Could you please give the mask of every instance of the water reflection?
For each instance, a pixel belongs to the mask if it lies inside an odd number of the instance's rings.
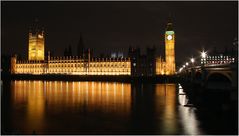
[[[114,82],[115,83],[103,82],[84,82],[44,81],[12,81],[12,87],[14,107],[20,107],[21,110],[26,110],[26,120],[24,120],[25,125],[27,126],[27,130],[42,130],[44,123],[48,122],[45,118],[45,113],[52,114],[57,114],[65,111],[72,112],[80,112],[88,113],[96,111],[100,113],[101,111],[105,114],[112,114],[116,116],[128,116],[130,112],[131,104],[131,84],[120,83]]]
[[[163,134],[175,134],[178,132],[177,128],[178,128],[177,124],[176,111],[176,85],[174,84],[157,84],[156,87],[156,93],[155,97],[156,101],[156,107],[157,113],[158,113],[162,112],[163,122],[159,125],[162,127],[161,132]]]
[[[179,97],[178,95],[179,100],[179,104],[184,106],[188,104],[188,99],[186,94],[183,89],[181,85],[179,83],[178,88],[178,93]]]
[[[179,114],[183,128],[185,132],[185,134],[192,135],[199,134],[203,134],[203,132],[200,128],[200,124],[196,116],[196,111],[197,109],[190,104],[186,94],[183,89],[181,85],[179,83],[178,87],[178,91],[179,91],[178,95],[178,99],[180,106],[178,107],[179,113]]]
[[[8,119],[10,123],[7,128],[10,132],[19,130],[21,134],[32,134],[33,130],[38,134],[203,134],[200,129],[200,124],[195,113],[196,109],[193,107],[188,107],[188,100],[186,95],[180,85],[172,84],[131,84],[115,82],[79,82],[57,81],[11,81],[11,100],[8,101],[6,106],[10,107],[9,117]]]
[[[47,106],[56,107],[56,106],[67,107],[73,107],[77,106],[86,105],[88,110],[99,109],[110,112],[116,112],[123,109],[126,113],[130,110],[131,93],[130,88],[130,84],[117,83],[99,82],[67,82],[59,81],[49,82],[43,81],[45,82],[39,81],[14,81],[13,91],[14,93],[14,100],[15,104],[23,102],[27,102],[30,111],[38,112],[43,111],[45,104],[43,103],[47,103]],[[112,105],[117,105],[117,108]]]
[[[12,113],[15,114],[19,114],[17,117],[21,115],[22,115],[22,119],[20,119],[20,121],[26,123],[25,125],[29,127],[27,128],[34,131],[37,127],[38,130],[42,130],[43,129],[43,125],[42,125],[45,112],[45,100],[43,92],[43,83],[39,81],[31,81],[33,82],[27,81],[16,81],[15,81],[13,86],[12,84],[12,92],[14,92],[14,94],[12,97],[14,98],[13,102],[13,106],[16,107],[19,112],[20,113]]]

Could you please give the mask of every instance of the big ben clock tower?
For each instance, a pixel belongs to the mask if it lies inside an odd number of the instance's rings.
[[[164,74],[169,75],[174,75],[175,73],[175,47],[174,49],[175,45],[175,34],[172,27],[172,23],[171,22],[167,23],[167,25],[165,35],[165,53],[166,61],[166,65],[165,69],[166,68],[165,72],[167,72]]]

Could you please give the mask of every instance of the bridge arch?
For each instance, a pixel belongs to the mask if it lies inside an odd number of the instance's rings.
[[[202,75],[200,71],[197,71],[195,74],[195,78],[196,80],[200,80]]]
[[[209,89],[230,89],[232,86],[232,78],[228,73],[224,72],[212,72],[208,74],[206,78],[206,84]]]
[[[227,79],[231,82],[232,82],[232,78],[229,74],[228,72],[211,72],[207,75],[206,80],[208,80],[210,78],[220,78],[220,77],[226,81]],[[226,76],[226,80],[225,78]]]

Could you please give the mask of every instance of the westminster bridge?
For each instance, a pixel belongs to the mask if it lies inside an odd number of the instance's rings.
[[[197,66],[193,66],[185,67],[184,69],[177,73],[178,80],[182,85],[183,87],[189,89],[188,93],[194,93],[194,98],[201,97],[205,97],[205,94],[210,94],[210,98],[204,101],[206,104],[211,98],[216,99],[217,95],[221,94],[221,96],[218,101],[222,101],[222,99],[226,99],[230,101],[237,102],[238,100],[238,64],[236,61],[235,63],[221,64],[209,64]]]

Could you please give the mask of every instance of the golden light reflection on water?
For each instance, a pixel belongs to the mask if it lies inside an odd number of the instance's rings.
[[[155,95],[156,99],[156,111],[157,113],[161,113],[163,120],[159,124],[159,125],[162,129],[160,133],[165,134],[169,134],[173,135],[177,134],[181,131],[185,134],[193,135],[202,134],[204,134],[203,133],[199,126],[199,123],[195,114],[195,108],[193,107],[184,107],[186,106],[183,106],[188,104],[188,100],[186,95],[181,86],[180,84],[177,89],[177,84],[157,84],[155,89],[156,91]]]
[[[11,96],[13,103],[13,119],[14,128],[18,128],[25,131],[24,134],[29,134],[33,131],[46,133],[46,130],[55,128],[59,129],[70,129],[74,126],[77,131],[80,127],[83,130],[87,124],[89,129],[91,126],[97,126],[99,129],[108,127],[109,123],[117,128],[131,129],[126,127],[128,124],[134,126],[145,126],[137,123],[142,123],[148,126],[156,123],[155,131],[158,131],[159,134],[176,134],[184,132],[186,134],[201,134],[195,114],[191,107],[182,107],[188,102],[185,93],[183,96],[182,88],[178,90],[180,95],[177,96],[177,91],[176,84],[164,84],[148,85],[138,84],[135,86],[130,84],[115,82],[78,82],[56,81],[11,81]],[[138,112],[145,104],[149,104],[144,107],[143,112]],[[67,126],[72,125],[68,128],[66,128],[62,122],[66,122]],[[147,118],[152,119],[153,117],[153,122],[147,122]],[[145,128],[139,128],[139,131],[144,131]],[[146,122],[137,121],[145,119],[146,119]],[[136,122],[131,118],[137,118]],[[92,121],[88,124],[88,120]]]
[[[122,113],[122,110],[127,113],[129,112],[130,106],[131,97],[130,84],[117,83],[97,82],[65,82],[59,81],[61,82],[55,82],[55,87],[53,87],[51,82],[46,83],[46,88],[50,89],[46,91],[47,93],[46,98],[48,105],[57,106],[69,107],[76,106],[85,106],[86,110],[91,111],[97,110],[101,110],[105,112],[109,112]]]
[[[12,87],[14,94],[13,99],[14,97],[14,106],[16,107],[23,108],[21,109],[26,111],[23,113],[26,113],[23,118],[25,118],[24,122],[31,127],[28,129],[33,130],[37,129],[35,128],[42,129],[43,125],[42,127],[43,118],[45,113],[45,103],[43,89],[43,83],[39,81],[14,81],[14,86]]]
[[[28,102],[29,110],[38,111],[37,113],[43,112],[45,103],[49,106],[57,106],[66,107],[79,106],[86,105],[88,110],[94,110],[98,108],[104,110],[111,112],[120,110],[124,110],[126,112],[129,110],[131,101],[131,84],[120,83],[114,82],[115,83],[107,82],[74,82],[54,81],[50,82],[46,81],[14,81],[14,100],[16,104],[22,102]]]
[[[160,124],[162,127],[163,134],[174,134],[178,131],[177,129],[178,127],[176,123],[177,123],[176,116],[176,85],[174,84],[157,84],[156,87],[156,91],[155,95],[156,99],[156,109],[157,113],[161,113],[162,111],[162,118],[164,118],[162,123]],[[163,112],[162,110],[163,108]]]
[[[14,102],[15,107],[22,107],[27,113],[23,116],[27,116],[25,122],[29,126],[30,126],[29,130],[34,130],[35,128],[42,129],[44,120],[44,115],[49,108],[55,113],[59,112],[63,110],[69,110],[75,109],[75,110],[91,112],[96,111],[100,111],[104,113],[114,114],[115,115],[126,116],[130,114],[131,102],[131,85],[129,84],[114,82],[82,82],[48,81],[13,81],[12,88],[13,93],[12,97]]]

